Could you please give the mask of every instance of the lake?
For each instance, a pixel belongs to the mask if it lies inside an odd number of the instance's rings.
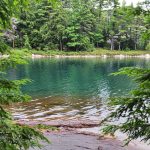
[[[136,87],[136,85],[131,79],[126,76],[112,76],[111,73],[115,72],[124,67],[139,67],[150,68],[150,59],[134,58],[126,58],[122,59],[116,58],[43,58],[39,59],[35,59],[29,60],[29,65],[18,65],[16,69],[9,69],[7,76],[10,79],[19,79],[28,78],[32,80],[32,83],[26,84],[22,89],[24,93],[31,95],[33,99],[30,103],[16,104],[12,109],[16,118],[28,120],[45,120],[68,119],[83,119],[98,120],[104,117],[108,113],[110,108],[108,108],[107,103],[110,97],[127,95],[130,91]]]

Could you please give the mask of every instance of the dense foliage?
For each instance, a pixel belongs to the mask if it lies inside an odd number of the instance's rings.
[[[8,105],[12,103],[29,101],[30,97],[29,96],[22,93],[20,87],[25,84],[29,80],[20,80],[10,81],[6,79],[5,80],[5,75],[4,71],[9,67],[15,67],[15,65],[19,63],[20,64],[25,62],[21,56],[14,54],[10,54],[10,58],[1,58],[0,63],[0,146],[2,149],[9,150],[16,150],[27,149],[30,147],[40,146],[39,144],[39,140],[43,140],[47,142],[49,141],[43,136],[43,134],[38,131],[34,130],[34,129],[24,125],[20,125],[13,121],[13,119],[11,115],[5,110],[4,109],[4,105]]]
[[[20,64],[25,63],[24,58],[21,56],[17,55],[13,53],[9,53],[9,58],[7,55],[4,57],[0,58],[0,149],[7,150],[25,150],[29,148],[30,147],[36,147],[36,146],[40,147],[39,141],[44,140],[42,141],[49,142],[43,135],[42,133],[27,126],[18,124],[14,121],[11,115],[11,114],[6,111],[4,106],[8,105],[15,102],[21,102],[30,101],[30,96],[26,95],[21,92],[21,86],[27,82],[29,80],[21,80],[11,81],[5,78],[5,71],[10,67],[14,67],[18,64]],[[0,30],[2,34],[6,28],[10,27],[11,23],[11,18],[14,14],[15,16],[19,13],[20,13],[24,6],[24,9],[28,3],[28,1],[18,0],[1,0],[0,3]],[[1,34],[0,35],[0,52],[2,53],[6,52],[7,46],[4,42],[3,36],[5,35]],[[14,37],[14,32],[10,31],[11,36],[7,36],[12,39],[14,46],[15,35]],[[15,30],[15,26],[12,26],[14,30]]]
[[[36,1],[22,0],[0,0],[0,53],[4,52],[7,48],[8,45],[13,48],[17,47],[20,48],[24,47],[29,49],[52,50],[50,49],[69,50],[77,51],[82,50],[90,50],[95,47],[100,47],[114,49],[150,49],[150,30],[149,25],[150,19],[149,12],[145,10],[147,9],[150,1],[148,0],[143,4],[139,4],[135,9],[132,5],[127,7],[125,4],[119,5],[118,0],[65,0],[61,1],[57,0],[54,6],[53,0],[40,0]],[[23,58],[13,53],[9,53],[9,58],[4,58],[0,59],[0,148],[7,150],[14,150],[27,149],[31,146],[39,146],[38,141],[41,140],[48,142],[46,138],[39,132],[27,126],[16,124],[13,120],[12,116],[4,109],[4,106],[16,102],[22,102],[30,100],[30,96],[22,94],[20,87],[27,82],[27,80],[15,81],[10,81],[5,78],[5,70],[9,67],[15,67],[17,64],[24,63]],[[147,141],[150,136],[149,114],[150,110],[149,102],[150,96],[149,90],[150,84],[150,70],[145,71],[140,69],[136,70],[128,70],[127,68],[126,72],[130,73],[133,77],[136,73],[137,80],[140,84],[139,88],[133,92],[131,97],[118,99],[118,97],[112,101],[112,104],[119,106],[116,112],[112,113],[111,118],[118,118],[123,117],[127,118],[128,122],[127,121],[117,126],[110,126],[107,131],[115,131],[120,128],[122,132],[127,132],[129,136],[129,140],[140,137]],[[143,126],[146,130],[142,130]]]
[[[57,6],[54,7],[52,1],[43,0],[38,3],[34,1],[29,2],[28,10],[22,10],[22,12],[17,19],[12,19],[12,28],[6,31],[4,37],[8,44],[12,47],[16,47],[20,48],[25,47],[30,49],[49,50],[53,49],[66,50],[73,50],[77,51],[82,50],[91,50],[95,47],[100,47],[109,49],[124,50],[149,49],[150,45],[150,25],[149,27],[150,20],[150,16],[146,8],[149,9],[149,0],[135,7],[131,4],[130,6],[126,6],[125,1],[121,4],[119,4],[118,0],[65,0],[61,1],[57,0]]]
[[[140,139],[149,143],[150,141],[150,69],[130,68],[125,68],[120,70],[120,72],[114,74],[117,75],[127,75],[133,78],[138,84],[137,88],[131,92],[129,96],[123,97],[119,97],[111,99],[110,104],[110,105],[114,107],[115,109],[111,114],[105,121],[115,122],[114,123],[113,125],[107,125],[104,129],[104,133],[114,133],[118,130],[119,130],[128,135],[128,139],[126,141],[127,145],[131,140],[140,138]]]

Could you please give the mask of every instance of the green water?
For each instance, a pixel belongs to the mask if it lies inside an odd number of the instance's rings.
[[[20,109],[18,109],[19,114],[22,114],[22,117],[39,119],[46,118],[52,119],[51,118],[67,117],[65,116],[73,117],[77,116],[82,117],[87,117],[93,115],[93,118],[101,114],[104,105],[107,101],[109,97],[126,95],[131,89],[135,88],[135,83],[131,81],[132,80],[125,76],[110,76],[111,73],[117,71],[123,67],[129,67],[133,66],[138,67],[150,67],[150,59],[116,59],[108,58],[110,59],[96,58],[63,58],[59,59],[53,58],[44,58],[40,59],[35,59],[29,60],[29,65],[21,65],[14,69],[10,69],[8,72],[8,78],[13,79],[17,79],[28,78],[34,81],[33,82],[23,87],[22,90],[30,95],[35,99],[40,99],[27,104],[19,105]]]

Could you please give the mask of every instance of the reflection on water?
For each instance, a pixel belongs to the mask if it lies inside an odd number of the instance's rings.
[[[110,73],[118,71],[119,68],[132,66],[141,67],[150,67],[150,59],[108,59],[96,58],[88,59],[80,58],[72,59],[74,58],[56,59],[45,58],[41,59],[29,60],[29,65],[21,65],[14,69],[10,69],[8,72],[8,79],[17,79],[28,78],[34,81],[33,82],[23,87],[23,91],[31,95],[34,99],[38,98],[39,100],[32,101],[28,104],[18,104],[13,108],[16,116],[26,119],[54,119],[65,118],[63,119],[82,118],[98,119],[106,114],[106,103],[109,97],[126,95],[131,89],[135,88],[135,83],[131,82],[129,78],[125,76],[119,76],[115,77],[110,75]]]

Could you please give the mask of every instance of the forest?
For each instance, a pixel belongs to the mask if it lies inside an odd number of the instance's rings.
[[[95,48],[101,48],[113,50],[150,50],[150,29],[149,0],[142,3],[138,3],[135,7],[132,2],[131,5],[127,5],[125,0],[120,4],[118,0],[68,0],[58,1],[54,3],[51,1],[43,0],[39,2],[35,1],[31,1],[27,4],[27,9],[20,8],[21,12],[17,14],[17,17],[13,17],[10,22],[11,26],[2,31],[1,37],[1,41],[5,42],[7,46],[14,48],[23,48],[47,51],[49,50],[72,51],[87,51],[92,50]]]
[[[150,60],[150,1],[146,0],[136,5],[127,5],[125,0],[120,5],[119,0],[22,0],[0,0],[0,150],[27,150],[31,148],[42,147],[41,143],[57,145],[58,138],[66,125],[66,121],[64,126],[57,124],[57,127],[42,124],[44,116],[50,122],[57,118],[60,122],[65,118],[70,124],[68,116],[76,118],[75,123],[77,125],[80,116],[87,119],[89,115],[94,118],[104,112],[104,119],[98,116],[102,120],[98,120],[98,127],[103,124],[102,135],[114,135],[116,131],[120,131],[128,136],[124,141],[127,146],[133,140],[139,140],[148,144],[150,143]],[[96,59],[95,56],[91,59],[62,59],[52,58],[36,59],[27,55],[28,52],[34,56],[34,51],[43,51],[44,55],[46,51],[62,51],[65,57],[66,52],[72,52],[81,55],[80,51],[85,51],[88,55],[93,49],[113,51],[116,56],[116,50],[129,51],[140,50],[140,57],[130,55],[126,55],[123,60],[119,54],[119,58],[113,57],[106,58],[101,56]],[[56,135],[55,142],[50,144],[51,141],[47,135],[52,131]],[[18,116],[25,117],[24,110],[30,114],[31,119],[22,121]],[[111,139],[111,142],[106,143],[111,150],[113,142],[116,144],[116,139]],[[30,92],[29,96],[23,89],[25,85]],[[77,138],[81,143],[81,148],[90,149],[83,146],[82,139]],[[113,90],[115,97],[109,97]],[[111,76],[115,76],[124,75],[116,79]],[[101,110],[103,100],[106,104]],[[72,132],[74,128],[65,128]],[[71,140],[69,144],[72,143],[76,145],[75,141]],[[107,109],[111,110],[107,117]],[[12,110],[16,111],[17,118]],[[85,122],[80,124],[85,127]],[[124,148],[120,143],[119,148]],[[33,80],[33,86],[29,86]],[[29,105],[25,109],[24,104]],[[114,124],[116,120],[121,122]],[[35,121],[39,121],[36,127]],[[21,52],[25,49],[27,53]],[[37,95],[33,99],[33,94]],[[94,119],[89,122],[94,123]],[[37,111],[33,112],[34,107]],[[36,120],[36,117],[42,117]],[[48,95],[44,95],[47,91]],[[38,107],[34,106],[38,103]],[[31,117],[32,112],[34,118]],[[102,147],[104,143],[102,139]],[[45,113],[41,112],[43,109]],[[134,87],[133,90],[130,86]]]

